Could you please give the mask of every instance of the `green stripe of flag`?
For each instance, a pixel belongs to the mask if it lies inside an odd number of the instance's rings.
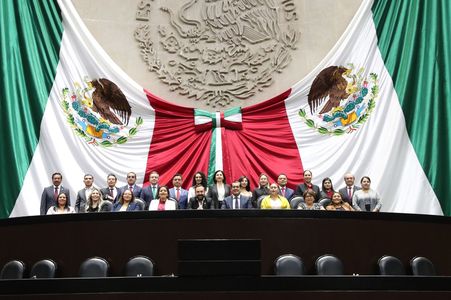
[[[62,28],[60,12],[56,1],[48,0],[2,0],[0,6],[0,59],[1,63],[0,92],[1,129],[0,158],[2,165],[0,169],[0,218],[8,217],[12,210],[39,139],[39,130],[45,107],[54,79],[59,58],[59,52],[63,28]]]
[[[449,132],[451,127],[451,0],[396,0],[376,0],[372,8],[374,19],[379,41],[379,47],[386,66],[391,75],[405,116],[407,129],[411,140],[420,162],[440,202],[445,215],[451,215],[451,199],[449,195],[449,188],[451,177],[451,141]]]

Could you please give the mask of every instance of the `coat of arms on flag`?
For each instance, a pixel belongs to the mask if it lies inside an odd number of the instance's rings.
[[[312,84],[308,96],[308,104],[310,108],[310,114],[304,109],[299,109],[299,115],[305,122],[307,126],[316,130],[321,134],[336,135],[340,135],[353,132],[366,122],[376,106],[376,100],[379,94],[378,75],[370,72],[369,76],[365,76],[365,69],[362,67],[356,70],[354,64],[349,64],[348,67],[336,66],[330,66],[324,69],[317,75]]]
[[[66,87],[62,90],[61,99],[61,106],[67,117],[67,121],[77,135],[85,139],[88,143],[96,146],[109,147],[119,144],[124,144],[138,132],[138,128],[143,124],[143,119],[140,117],[135,118],[134,125],[127,129],[132,111],[127,99],[118,86],[110,80],[103,78],[91,80],[85,76],[83,83],[73,82],[74,89]]]

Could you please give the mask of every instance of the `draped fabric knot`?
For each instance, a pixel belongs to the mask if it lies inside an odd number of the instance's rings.
[[[214,112],[212,113],[204,110],[198,109],[194,109],[194,116],[195,130],[199,132],[204,131],[210,130],[223,127],[224,128],[234,130],[242,130],[242,116],[240,107],[237,107],[226,110],[225,112]]]

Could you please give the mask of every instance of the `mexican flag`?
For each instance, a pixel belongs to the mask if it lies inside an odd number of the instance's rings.
[[[274,181],[280,172],[287,174],[291,187],[301,182],[304,169],[312,170],[314,183],[320,185],[323,177],[330,177],[337,189],[343,185],[343,175],[351,171],[358,178],[367,174],[372,180],[372,188],[378,191],[383,201],[382,211],[447,215],[451,214],[451,206],[445,191],[446,181],[451,175],[449,143],[447,129],[450,118],[446,97],[450,95],[450,55],[449,36],[451,5],[446,1],[364,1],[347,29],[330,52],[314,70],[290,89],[256,105],[245,107],[232,107],[220,112],[210,112],[175,105],[138,85],[112,61],[87,30],[70,1],[23,1],[3,0],[1,6],[1,59],[2,63],[1,96],[2,141],[0,155],[4,165],[2,169],[0,217],[39,215],[40,196],[44,187],[51,184],[51,173],[63,173],[63,185],[71,190],[73,203],[75,193],[83,187],[83,174],[93,174],[96,186],[105,187],[107,174],[113,173],[118,176],[120,186],[125,184],[125,173],[134,170],[140,183],[145,183],[151,171],[160,172],[160,184],[168,184],[175,173],[183,173],[186,188],[197,170],[204,171],[210,177],[216,169],[224,169],[228,182],[246,174],[256,186],[259,173],[266,173]],[[326,94],[321,82],[329,82],[333,79],[335,92]]]

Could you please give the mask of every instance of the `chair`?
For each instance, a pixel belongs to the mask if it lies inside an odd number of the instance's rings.
[[[11,260],[3,266],[3,267],[0,274],[0,279],[22,279],[25,269],[25,265],[22,261],[18,260]]]
[[[136,199],[134,201],[138,203],[139,206],[141,211],[145,209],[145,203],[142,199],[138,198],[134,198]]]
[[[258,197],[257,202],[257,208],[259,209],[261,208],[261,204],[264,198],[268,196],[269,195],[262,195]]]
[[[384,276],[391,275],[397,276],[398,275],[406,275],[405,269],[402,262],[396,257],[387,255],[386,255],[384,256],[383,256],[378,260],[379,274]]]
[[[57,264],[52,260],[48,259],[44,259],[35,263],[32,267],[30,273],[30,278],[55,278],[57,268]]]
[[[275,259],[274,268],[275,275],[280,276],[286,276],[303,275],[305,274],[304,265],[304,264],[301,258],[295,255],[291,254],[284,254]]]
[[[415,257],[410,261],[411,271],[412,269],[412,274],[416,276],[437,276],[435,268],[433,264],[428,258],[424,257]]]
[[[79,272],[80,277],[106,277],[108,276],[109,264],[104,258],[98,257],[93,257],[87,259],[81,264]]]
[[[104,200],[101,208],[100,209],[101,212],[111,212],[113,208],[113,204],[112,202],[108,200]]]
[[[139,277],[146,276],[153,276],[154,274],[154,264],[151,259],[145,256],[135,256],[128,261],[125,267],[125,276]]]
[[[327,198],[324,198],[320,200],[319,203],[319,204],[325,208],[331,203],[331,199]]]
[[[290,200],[290,205],[292,209],[297,209],[298,205],[302,202],[304,202],[304,201],[303,197],[299,196],[295,197]]]
[[[326,254],[317,258],[315,265],[317,275],[343,275],[344,273],[344,268],[342,263],[340,259],[333,255],[327,254]]]

